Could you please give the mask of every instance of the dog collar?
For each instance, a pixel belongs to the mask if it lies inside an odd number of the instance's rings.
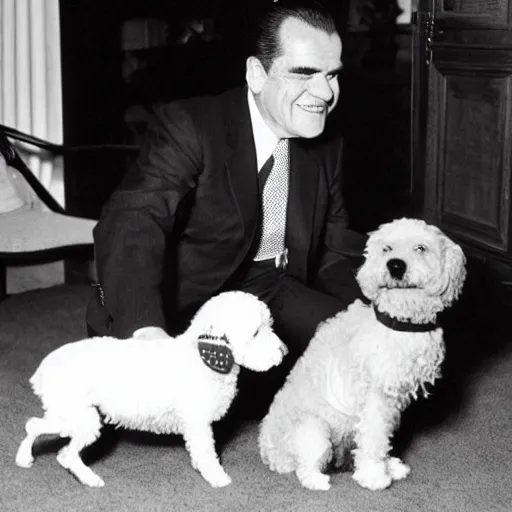
[[[414,323],[411,321],[401,321],[393,317],[386,313],[379,311],[375,305],[373,307],[376,317],[378,321],[387,327],[393,330],[403,332],[428,332],[437,329],[439,326],[437,321],[428,323]]]
[[[234,364],[234,358],[226,336],[219,337],[205,334],[198,337],[198,346],[199,354],[203,362],[211,369],[219,373],[226,374],[230,372]],[[218,341],[224,342],[221,345]]]

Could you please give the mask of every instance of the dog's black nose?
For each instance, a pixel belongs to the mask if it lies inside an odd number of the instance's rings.
[[[388,260],[387,265],[388,269],[392,277],[396,279],[402,279],[405,273],[406,269],[406,264],[403,260],[396,258]]]

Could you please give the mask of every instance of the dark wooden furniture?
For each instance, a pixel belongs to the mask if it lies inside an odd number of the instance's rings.
[[[470,254],[496,268],[500,274],[503,283],[510,284],[512,272],[512,214],[510,198],[511,190],[512,158],[512,0],[420,0],[414,31],[413,113],[413,187],[415,214],[438,226],[464,244]]]

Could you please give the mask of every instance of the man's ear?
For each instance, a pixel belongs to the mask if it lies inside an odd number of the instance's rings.
[[[267,77],[267,74],[264,68],[259,59],[253,56],[247,57],[246,66],[246,79],[249,89],[255,94],[259,94],[262,89]]]

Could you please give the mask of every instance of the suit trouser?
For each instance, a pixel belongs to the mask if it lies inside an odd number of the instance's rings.
[[[287,345],[296,358],[305,350],[319,323],[345,308],[354,300],[354,296],[349,297],[345,300],[327,294],[307,286],[281,269],[276,268],[273,261],[265,261],[263,262],[255,262],[249,269],[245,276],[229,288],[250,292],[257,296],[269,305],[274,321],[274,329]]]
[[[319,323],[333,316],[344,309],[360,295],[354,280],[346,289],[344,295],[336,297],[329,294],[307,286],[283,270],[276,268],[273,261],[255,262],[249,269],[243,278],[230,287],[252,293],[268,304],[274,320],[274,330],[287,346],[290,351],[280,366],[263,373],[258,373],[242,368],[239,379],[239,392],[233,408],[248,417],[259,417],[264,414],[273,396],[282,385],[291,368],[307,347]]]

